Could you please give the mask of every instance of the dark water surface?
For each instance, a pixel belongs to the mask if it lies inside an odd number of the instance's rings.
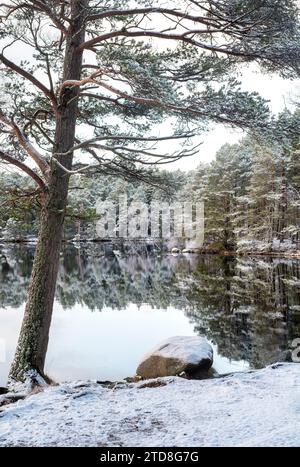
[[[67,246],[62,255],[46,367],[46,372],[56,381],[91,378],[116,380],[133,374],[142,355],[162,339],[176,335],[203,335],[215,346],[214,367],[221,373],[249,368],[260,368],[279,360],[295,338],[300,337],[300,261],[292,259],[253,257],[237,258],[213,256],[122,253],[111,246],[98,245],[77,247]],[[7,264],[0,265],[0,385],[5,385],[10,365],[14,352],[22,319],[34,252],[34,246],[0,246],[0,254],[7,256]]]

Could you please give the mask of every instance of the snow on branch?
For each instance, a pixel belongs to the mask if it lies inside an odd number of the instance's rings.
[[[103,75],[110,77],[109,73],[102,69],[98,69],[89,76],[84,78],[81,80],[68,80],[61,84],[60,94],[62,94],[66,88],[80,87],[86,84],[93,84],[106,90],[120,97],[138,104],[148,106],[157,107],[163,110],[172,111],[183,114],[189,114],[195,117],[204,117],[211,118],[211,114],[204,110],[200,110],[198,106],[194,106],[190,105],[186,106],[182,105],[178,105],[155,98],[150,98],[135,96],[115,87],[102,79],[96,79]],[[238,125],[237,121],[228,117],[224,114],[215,114],[214,120],[221,123],[233,124]],[[95,95],[96,99],[101,96]],[[79,95],[76,97],[80,97],[80,93]],[[93,95],[89,96],[93,98]]]
[[[52,105],[54,110],[56,111],[57,109],[57,102],[54,93],[43,84],[31,74],[19,66],[8,59],[2,54],[4,53],[0,53],[0,62],[2,62],[6,67],[15,72],[30,82],[41,91],[42,91],[47,98],[48,98]]]
[[[26,152],[34,161],[44,175],[47,177],[49,170],[49,165],[43,157],[35,148],[30,142],[27,136],[19,127],[14,121],[13,119],[11,120],[3,114],[0,109],[0,121],[10,128],[11,132],[16,138],[21,146]]]
[[[7,19],[11,16],[16,12],[26,9],[36,13],[43,13],[50,19],[54,26],[60,30],[64,35],[67,35],[68,31],[64,24],[64,20],[68,22],[68,18],[63,14],[64,8],[60,9],[59,16],[56,15],[55,9],[50,7],[50,5],[47,5],[47,2],[40,0],[29,0],[26,2],[22,2],[19,4],[0,3],[0,8],[4,8],[4,13],[0,17],[2,19]]]
[[[6,152],[5,152],[0,149],[0,159],[5,161],[15,166],[25,173],[30,176],[41,189],[44,192],[48,191],[47,190],[47,186],[40,176],[34,172],[34,171],[21,161],[17,160]]]

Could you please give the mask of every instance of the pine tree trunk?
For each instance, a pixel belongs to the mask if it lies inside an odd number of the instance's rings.
[[[50,169],[49,184],[49,192],[42,208],[38,240],[28,294],[26,308],[16,352],[10,373],[10,381],[24,381],[29,371],[33,370],[44,377],[44,367],[47,351],[59,262],[63,233],[63,227],[68,193],[69,175],[52,160]],[[61,155],[74,146],[76,122],[78,109],[78,88],[65,88],[61,96],[56,125],[55,144],[53,150],[58,161],[69,170],[72,168],[73,154]],[[78,50],[78,45],[84,41],[84,9],[87,5],[87,0],[72,0],[72,22],[66,42],[63,81],[80,79],[82,64],[82,52]]]

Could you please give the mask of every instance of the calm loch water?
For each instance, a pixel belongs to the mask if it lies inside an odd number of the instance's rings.
[[[214,367],[221,373],[265,366],[281,359],[294,338],[300,337],[300,261],[292,259],[266,258],[233,258],[213,256],[152,254],[123,251],[110,245],[84,246],[79,247],[67,246],[62,255],[46,367],[46,372],[56,381],[83,379],[117,380],[133,374],[142,355],[161,340],[174,335],[205,335],[215,348]],[[33,247],[1,245],[0,255],[4,255],[0,269],[0,385],[5,385],[13,356],[22,319],[34,252]]]

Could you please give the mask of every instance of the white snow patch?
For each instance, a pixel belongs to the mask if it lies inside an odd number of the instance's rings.
[[[113,389],[107,389],[95,383],[71,383],[49,388],[44,391],[5,408],[0,417],[0,446],[187,446],[300,446],[300,365],[291,363],[277,365],[253,372],[238,373],[224,378],[201,381],[190,381],[179,378],[161,378],[167,385],[154,388],[140,388],[145,382]]]

